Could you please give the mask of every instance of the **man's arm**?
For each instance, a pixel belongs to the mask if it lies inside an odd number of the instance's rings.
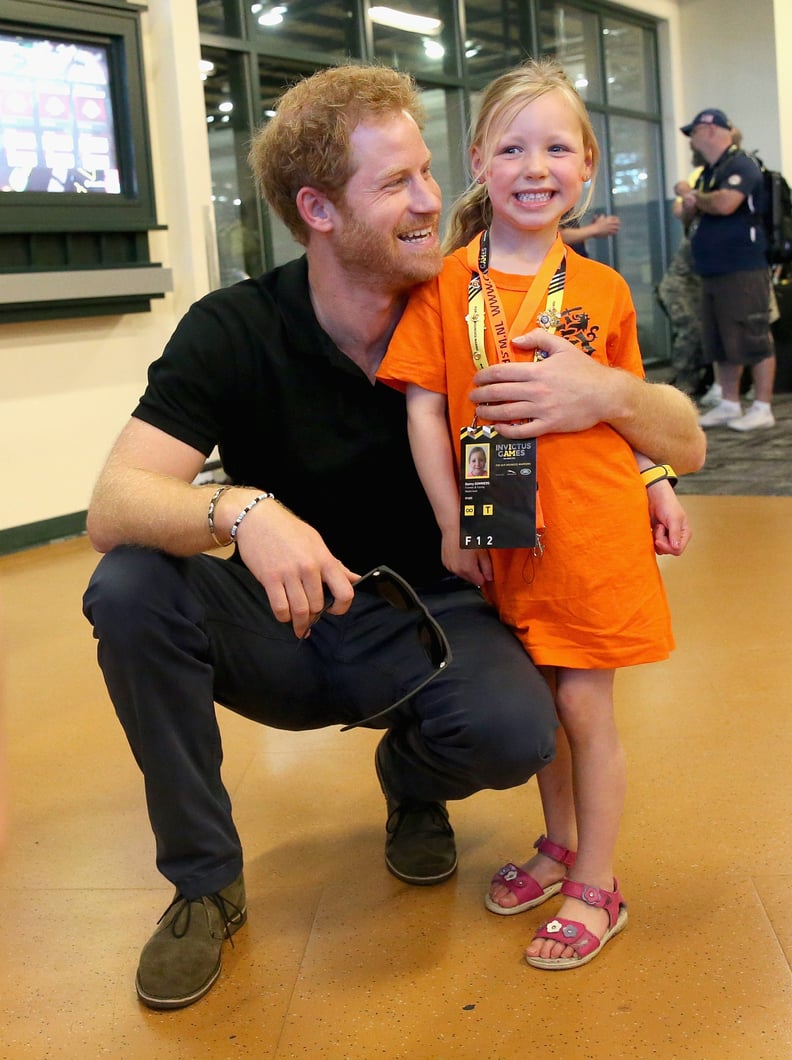
[[[208,506],[216,485],[194,487],[191,483],[203,466],[205,455],[151,425],[133,417],[122,431],[99,477],[88,511],[87,528],[92,545],[102,553],[124,544],[160,549],[176,556],[189,556],[216,547],[208,528]],[[243,561],[265,589],[274,613],[280,621],[291,621],[299,637],[325,605],[325,585],[335,601],[330,610],[337,615],[346,612],[353,597],[352,583],[358,578],[330,553],[319,534],[274,499],[257,504],[239,525],[236,540]],[[220,541],[227,541],[236,517],[261,490],[245,486],[235,486],[220,496],[214,514],[215,532]]]
[[[119,436],[97,481],[88,511],[87,524],[89,538],[97,551],[106,552],[119,545],[126,544],[160,549],[174,555],[192,555],[214,546],[205,517],[211,492],[208,487],[196,488],[190,484],[204,465],[205,459],[202,453],[142,421],[132,417]]]
[[[698,423],[698,413],[692,401],[678,389],[668,384],[649,383],[624,370],[599,364],[561,337],[537,329],[514,340],[515,345],[528,349],[542,348],[551,355],[541,362],[515,362],[490,366],[477,374],[471,397],[478,417],[494,424],[504,436],[514,438],[540,436],[547,433],[572,432],[587,429],[599,422],[606,422],[621,434],[632,448],[646,454],[655,462],[672,464],[679,474],[693,473],[702,467],[706,453],[706,438]]]
[[[577,227],[571,226],[561,226],[560,230],[563,241],[569,245],[574,246],[584,242],[589,238],[602,238],[617,234],[620,228],[620,220],[616,215],[597,214],[589,224]]]
[[[700,190],[692,190],[683,195],[682,199],[683,207],[683,214],[686,218],[694,216],[696,212],[719,216],[727,216],[733,214],[740,206],[745,199],[745,195],[741,192],[731,189],[724,188],[709,192]]]

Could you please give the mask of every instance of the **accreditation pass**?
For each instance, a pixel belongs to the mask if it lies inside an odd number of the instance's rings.
[[[536,438],[513,440],[502,437],[494,428],[473,426],[462,429],[460,433],[460,547],[464,549],[493,548],[533,548],[537,546],[536,493]]]

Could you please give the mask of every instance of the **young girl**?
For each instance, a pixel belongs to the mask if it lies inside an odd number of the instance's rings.
[[[562,903],[555,916],[538,930],[525,955],[531,965],[549,970],[578,967],[592,959],[627,922],[626,907],[614,876],[613,861],[625,790],[625,761],[614,719],[614,667],[665,659],[673,646],[669,611],[654,552],[681,554],[689,537],[685,514],[671,489],[671,468],[652,466],[606,424],[573,434],[546,434],[538,440],[536,460],[538,547],[483,550],[460,549],[459,445],[460,430],[475,424],[469,394],[476,366],[524,356],[545,357],[536,321],[559,333],[548,345],[559,349],[559,334],[594,359],[643,376],[634,309],[626,283],[615,271],[564,248],[558,229],[560,220],[573,212],[596,169],[599,153],[586,108],[558,63],[547,59],[527,62],[495,80],[485,92],[472,138],[471,161],[475,182],[453,208],[442,274],[414,291],[378,375],[406,391],[412,452],[441,530],[443,562],[451,571],[481,586],[539,666],[554,692],[560,724],[557,758],[537,775],[547,833],[534,843],[537,853],[521,866],[506,864],[494,878],[485,902],[494,913],[509,915],[533,908],[561,891]],[[483,290],[484,342],[470,330],[469,284],[476,275]],[[528,341],[511,341],[529,331]]]

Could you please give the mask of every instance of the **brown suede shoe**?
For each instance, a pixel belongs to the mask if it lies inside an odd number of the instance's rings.
[[[153,1009],[174,1009],[192,1004],[207,993],[220,974],[222,944],[244,924],[247,915],[244,879],[242,873],[234,882],[220,892],[188,901],[177,891],[172,902],[160,919],[156,930],[142,950],[136,978],[136,990],[141,1001]]]

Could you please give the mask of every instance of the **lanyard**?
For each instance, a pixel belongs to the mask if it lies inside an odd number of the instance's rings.
[[[497,290],[488,273],[489,255],[489,231],[485,230],[467,246],[467,262],[473,273],[468,288],[468,312],[467,319],[472,358],[478,371],[489,364],[484,343],[485,320],[493,336],[499,361],[508,363],[511,359],[509,352],[509,344],[511,339],[532,329],[536,321],[551,334],[555,331],[559,323],[565,283],[566,257],[564,245],[559,235],[541,265],[510,328],[506,330],[506,320]],[[537,349],[534,359],[541,359],[546,355]],[[543,297],[545,301],[544,311],[539,311]]]
[[[499,362],[510,362],[509,345],[511,339],[532,329],[535,321],[549,333],[554,333],[559,324],[565,284],[566,251],[559,233],[532,282],[510,328],[506,329],[506,319],[497,290],[488,273],[489,257],[489,230],[485,230],[467,246],[467,263],[473,273],[468,288],[468,330],[472,357],[477,370],[483,369],[488,363],[484,342],[485,319],[493,334]],[[535,499],[536,509],[537,546],[533,553],[542,555],[542,535],[545,528],[538,492]],[[535,350],[534,360],[540,360],[548,356],[543,350]],[[545,303],[544,309],[537,313],[544,297]]]

